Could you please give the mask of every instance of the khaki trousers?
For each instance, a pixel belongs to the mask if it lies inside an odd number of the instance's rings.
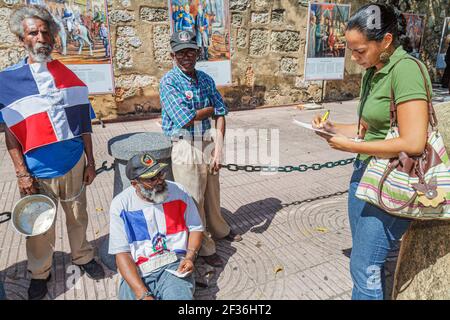
[[[203,236],[202,246],[199,255],[204,256],[213,255],[216,251],[215,243],[213,238],[218,239],[225,238],[230,232],[230,228],[228,224],[222,216],[220,209],[220,195],[219,174],[212,174],[209,170],[209,165],[211,158],[211,153],[215,144],[211,141],[195,141],[182,139],[178,141],[173,141],[172,154],[172,169],[175,182],[182,184],[194,200],[196,204],[205,229]]]
[[[66,218],[66,222],[73,264],[83,265],[93,259],[94,253],[93,247],[87,242],[86,233],[88,222],[86,195],[86,190],[84,189],[80,196],[73,201],[67,202],[61,202]],[[27,238],[26,243],[26,248],[28,260],[28,269],[31,273],[33,279],[47,279],[51,269],[55,242],[55,224],[57,220],[55,216],[55,220],[51,228],[44,234]],[[40,188],[39,193],[44,194],[50,197],[58,204],[58,199],[69,199],[77,195],[81,191],[85,164],[84,153],[77,164],[66,174],[60,177],[49,179],[39,179]]]

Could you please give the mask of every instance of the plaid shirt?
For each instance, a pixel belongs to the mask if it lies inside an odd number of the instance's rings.
[[[163,76],[160,82],[160,98],[162,110],[162,128],[166,136],[178,136],[183,135],[183,130],[187,130],[191,136],[203,136],[205,132],[211,128],[211,122],[209,118],[197,122],[193,125],[183,129],[185,125],[195,118],[197,110],[212,106],[215,111],[215,116],[226,115],[228,110],[220,94],[217,90],[214,80],[208,75],[202,71],[196,70],[197,78],[197,83],[176,66]]]

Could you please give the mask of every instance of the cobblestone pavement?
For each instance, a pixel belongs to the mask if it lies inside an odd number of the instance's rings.
[[[351,240],[347,216],[347,189],[352,166],[349,165],[316,171],[269,174],[221,171],[221,204],[224,216],[234,230],[242,234],[243,240],[239,242],[217,241],[217,252],[226,261],[225,268],[213,268],[206,265],[199,259],[197,263],[200,284],[195,293],[196,299],[350,299],[352,285],[348,269]],[[279,165],[293,165],[319,163],[349,158],[353,155],[329,149],[326,143],[314,134],[294,124],[292,118],[309,122],[313,115],[323,110],[301,111],[293,106],[230,113],[227,119],[227,128],[231,134],[232,129],[257,130],[263,138],[259,142],[259,150],[279,138],[279,145],[271,148],[273,158],[279,150]],[[70,251],[63,212],[59,208],[57,220],[57,233],[52,278],[48,285],[50,294],[44,299],[116,299],[119,275],[108,269],[106,278],[95,282],[84,275],[77,277],[79,269],[71,264]],[[4,284],[9,299],[26,299],[30,277],[26,269],[25,238],[14,231],[10,221],[0,224],[0,279]],[[98,248],[108,233],[108,210],[113,192],[113,171],[101,173],[88,189],[88,209],[90,216],[87,239]],[[94,126],[94,144],[96,161],[99,166],[106,159],[110,165],[113,159],[107,154],[107,141],[113,137],[125,133],[149,131],[161,132],[159,119],[142,121],[108,124],[104,127]],[[12,165],[1,133],[0,142],[0,212],[9,212],[19,197]],[[331,110],[330,120],[350,123],[356,120],[356,100],[342,103],[329,103],[324,107]],[[239,161],[227,161],[242,164],[268,164],[250,158],[251,151],[256,151],[258,146],[253,142],[247,141],[245,145],[237,143],[236,150],[247,150],[247,156]],[[268,138],[259,129],[275,129]]]

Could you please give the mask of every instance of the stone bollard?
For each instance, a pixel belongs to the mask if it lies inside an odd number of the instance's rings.
[[[398,300],[406,300],[421,299],[432,300],[450,299],[450,222],[436,221],[414,221],[403,238],[399,255],[392,297]],[[434,105],[438,120],[438,128],[443,137],[447,152],[450,152],[450,102]]]
[[[166,179],[173,181],[173,176],[171,168],[171,142],[169,138],[158,132],[143,132],[141,133],[134,133],[121,135],[113,138],[108,141],[108,153],[114,157],[114,182],[113,197],[131,185],[125,173],[126,164],[131,157],[141,152],[151,152],[157,160],[169,164]],[[102,261],[109,269],[116,271],[115,257],[108,254],[108,248],[109,236],[107,236],[99,246],[99,254]]]
[[[136,133],[126,134],[112,138],[108,142],[108,153],[115,158],[114,165],[114,187],[113,196],[115,196],[125,189],[130,186],[130,182],[126,176],[125,172],[126,164],[131,157],[141,152],[150,152],[155,156],[156,160],[167,163],[169,164],[166,180],[173,180],[173,177],[171,169],[171,143],[170,139],[161,133],[153,132],[146,132],[144,133]]]

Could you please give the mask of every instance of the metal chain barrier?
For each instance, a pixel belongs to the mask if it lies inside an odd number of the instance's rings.
[[[344,191],[339,191],[332,194],[325,195],[319,196],[316,197],[303,200],[294,201],[290,203],[281,204],[282,209],[283,208],[291,206],[294,206],[309,202],[314,202],[314,201],[326,199],[343,195],[349,192],[346,190]]]
[[[10,220],[11,218],[12,213],[10,212],[2,212],[4,213],[0,213],[0,224],[4,223]]]
[[[311,165],[303,164],[296,166],[291,165],[283,166],[271,166],[249,165],[245,165],[229,164],[221,165],[221,167],[229,170],[230,171],[261,172],[277,172],[288,173],[296,171],[301,172],[305,172],[309,170],[317,171],[326,168],[334,168],[340,166],[345,166],[350,164],[354,162],[356,158],[342,159],[344,160],[331,161],[320,164],[321,163],[315,163]],[[109,171],[114,169],[114,164],[107,168],[107,161],[104,161],[101,167],[95,170],[97,175],[103,172]]]
[[[110,171],[114,169],[114,162],[108,169],[107,165],[107,161],[103,161],[102,166],[99,168],[95,170],[95,171],[97,175],[103,172]]]
[[[247,165],[243,165],[231,164],[221,165],[221,167],[229,170],[230,171],[260,172],[282,172],[287,173],[296,171],[301,172],[305,172],[309,170],[317,171],[326,168],[331,168],[348,165],[354,162],[355,158],[342,159],[344,160],[331,161],[320,164],[321,163],[315,163],[311,165],[301,164],[297,166],[288,165],[286,166],[269,166]]]

